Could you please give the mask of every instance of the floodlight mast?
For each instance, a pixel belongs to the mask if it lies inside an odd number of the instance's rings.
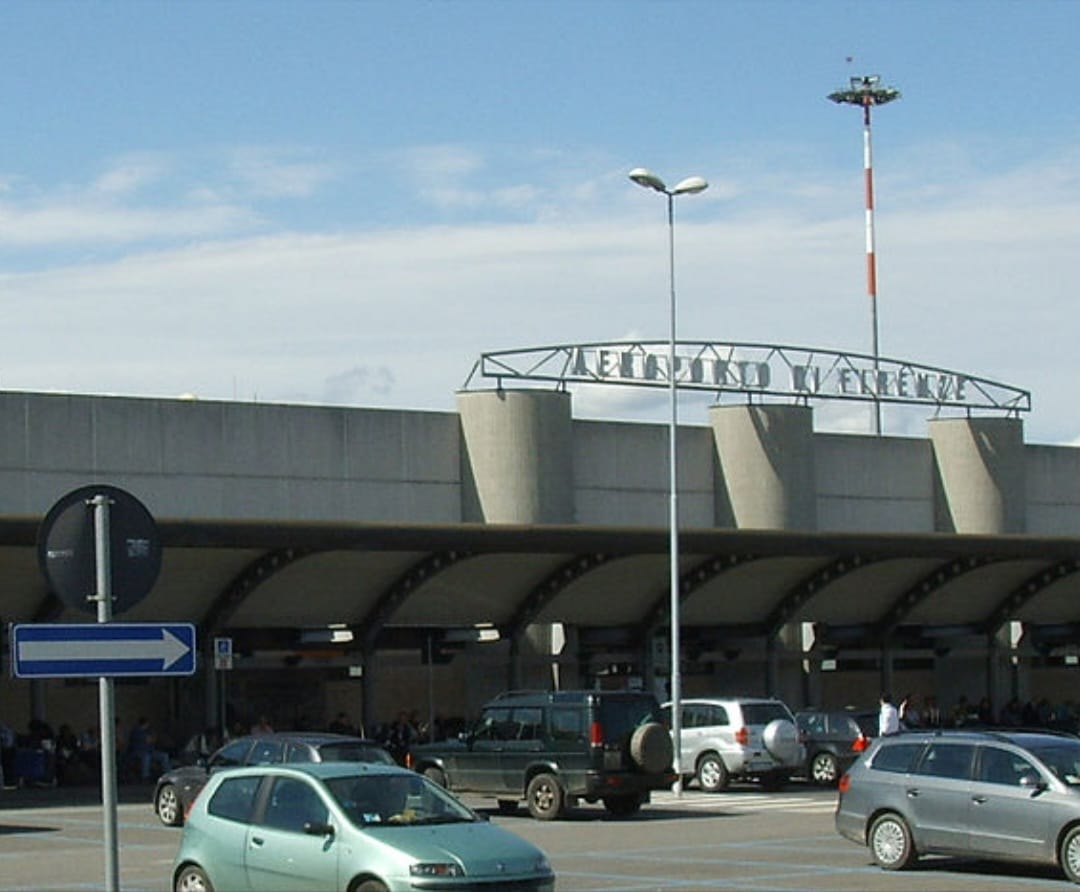
[[[871,304],[872,352],[876,377],[878,373],[880,356],[877,305],[876,264],[873,213],[874,209],[871,134],[871,106],[882,105],[901,97],[898,89],[881,85],[879,75],[851,76],[849,89],[832,92],[827,98],[837,103],[860,106],[863,110],[863,122],[866,234],[867,274],[867,289]],[[880,436],[882,427],[881,403],[875,400],[873,418],[873,433]]]

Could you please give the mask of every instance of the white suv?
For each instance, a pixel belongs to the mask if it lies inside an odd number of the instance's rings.
[[[759,779],[765,789],[773,790],[781,788],[793,774],[801,770],[805,757],[805,750],[791,710],[781,701],[774,699],[739,697],[682,699],[681,704],[681,737],[680,770],[687,781],[695,778],[703,791],[714,792],[726,789],[731,779]],[[663,706],[665,722],[671,728],[671,703]]]

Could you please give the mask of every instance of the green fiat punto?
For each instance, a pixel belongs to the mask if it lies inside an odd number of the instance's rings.
[[[413,890],[514,890],[518,892],[553,892],[555,878],[545,854],[528,842],[486,820],[430,780],[402,768],[361,762],[240,767],[213,775],[190,809],[173,869],[172,888],[177,892],[316,892],[409,892]]]

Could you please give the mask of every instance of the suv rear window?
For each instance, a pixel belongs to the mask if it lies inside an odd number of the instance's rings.
[[[659,712],[655,699],[651,697],[601,697],[598,711],[601,724],[607,737],[618,737],[648,722],[659,721]]]
[[[742,703],[741,707],[744,723],[748,725],[766,725],[777,719],[791,721],[792,717],[787,708],[781,703]]]

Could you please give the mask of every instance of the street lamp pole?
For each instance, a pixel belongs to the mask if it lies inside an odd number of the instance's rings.
[[[880,374],[879,361],[880,354],[877,297],[872,159],[871,128],[871,107],[897,100],[900,96],[899,90],[881,85],[879,75],[851,77],[849,89],[835,91],[827,97],[838,104],[850,104],[863,108],[865,215],[867,270],[867,290],[871,307],[872,351],[875,377],[874,386],[874,413],[872,417],[873,434],[880,435],[882,431],[882,410],[878,394]]]
[[[677,452],[678,401],[677,396],[677,323],[675,275],[674,226],[674,196],[699,193],[707,189],[707,181],[700,177],[688,177],[669,190],[663,180],[645,168],[636,168],[629,173],[629,178],[638,185],[666,195],[667,207],[669,253],[670,315],[668,370],[670,413],[669,438],[669,504],[670,636],[670,688],[672,733],[674,754],[673,763],[676,779],[674,790],[678,797],[682,792],[681,749],[681,666],[679,580],[679,550]]]

